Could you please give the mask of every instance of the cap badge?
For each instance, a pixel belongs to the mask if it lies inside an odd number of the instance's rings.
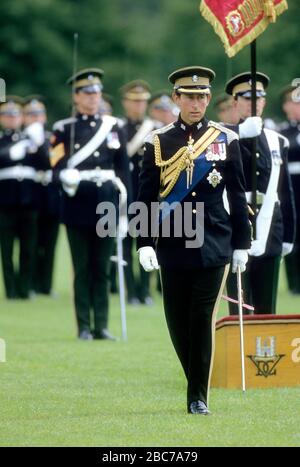
[[[94,76],[93,78],[93,75],[88,75],[87,79],[89,80],[93,80]]]
[[[199,79],[198,75],[193,75],[192,77],[192,81],[195,82],[197,82]]]

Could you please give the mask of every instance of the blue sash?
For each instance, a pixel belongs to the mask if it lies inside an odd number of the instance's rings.
[[[186,170],[182,171],[175,185],[170,193],[164,198],[159,200],[162,202],[166,202],[166,207],[165,205],[161,211],[160,209],[159,220],[160,223],[174,210],[175,206],[169,206],[173,203],[179,204],[195,187],[205,176],[212,167],[212,162],[206,160],[204,151],[198,158],[194,160],[194,164],[193,177],[192,183],[187,189],[187,177]]]

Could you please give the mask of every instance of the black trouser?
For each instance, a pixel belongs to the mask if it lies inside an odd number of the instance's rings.
[[[214,347],[215,319],[218,303],[218,299],[224,285],[228,268],[221,267],[192,270],[177,270],[161,267],[161,275],[164,306],[166,319],[171,339],[184,371],[188,382],[187,393],[187,405],[194,401],[201,400],[207,404],[208,399],[209,381],[212,368]]]
[[[37,215],[37,211],[31,209],[19,208],[12,208],[11,210],[0,210],[0,233],[1,253],[3,274],[6,296],[8,298],[28,298],[31,285],[34,266],[34,256],[36,245]],[[14,248],[16,240],[19,240],[19,268],[15,271],[14,262]]]
[[[67,232],[71,253],[74,270],[74,293],[75,307],[79,333],[84,330],[91,330],[90,310],[94,311],[94,327],[96,336],[102,331],[100,330],[107,328],[108,322],[109,275],[110,271],[110,257],[113,251],[114,239],[109,237],[103,238],[98,237],[94,226],[85,226],[73,227],[67,226]]]
[[[268,257],[264,258],[256,257],[250,257],[247,266],[246,272],[242,274],[243,302],[252,305],[255,307],[254,314],[276,314],[276,308],[280,264],[281,256],[276,257]],[[230,298],[237,299],[237,275],[230,273],[227,280],[227,292]],[[238,305],[229,303],[229,311],[231,315],[238,314]],[[250,314],[247,310],[243,308],[243,314]]]
[[[299,239],[294,243],[294,248],[291,254],[287,255],[285,258],[285,263],[288,285],[290,291],[296,294],[300,294],[300,241]]]
[[[34,272],[33,283],[33,290],[39,293],[46,294],[50,294],[52,287],[53,271],[54,265],[55,249],[57,241],[59,228],[59,221],[56,216],[44,215],[40,213],[38,217],[37,237],[37,241]]]
[[[134,265],[133,256],[134,240],[131,236],[127,236],[124,240],[123,244],[124,246],[124,260],[128,263],[124,270],[127,292],[128,299],[132,298],[137,297],[142,301],[148,296],[150,295],[150,274],[143,269],[141,265],[138,266],[139,270],[140,279],[141,280],[137,281],[134,273]]]

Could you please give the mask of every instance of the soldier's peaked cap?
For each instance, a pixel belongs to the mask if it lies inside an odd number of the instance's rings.
[[[11,95],[7,95],[6,97],[6,101],[2,103],[0,103],[0,114],[5,115],[15,116],[19,116],[22,112],[23,102],[24,104],[23,98],[19,96]]]
[[[177,70],[170,74],[168,78],[170,82],[174,85],[174,91],[179,93],[190,94],[210,94],[210,84],[215,77],[215,72],[211,69],[199,66],[188,66],[190,67],[181,68]]]
[[[225,90],[228,94],[235,96],[240,96],[248,98],[252,97],[251,96],[251,72],[244,72],[233,77],[226,83]],[[265,90],[269,84],[270,78],[265,74],[257,71],[256,76],[256,93],[257,97],[261,97],[266,95]]]
[[[151,95],[151,89],[149,83],[143,80],[139,79],[127,83],[120,88],[120,92],[121,92],[123,98],[131,100],[142,101],[147,101],[150,99]]]
[[[81,91],[89,93],[99,92],[103,89],[102,82],[102,78],[104,74],[104,70],[97,68],[89,68],[87,69],[83,69],[79,71],[72,76],[67,80],[67,84],[73,85],[75,92]]]
[[[44,97],[40,95],[34,94],[35,95],[31,95],[24,97],[24,113],[27,114],[38,114],[43,113],[46,111],[45,104],[44,105],[45,98]]]

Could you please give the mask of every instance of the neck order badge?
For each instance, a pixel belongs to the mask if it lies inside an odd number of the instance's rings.
[[[236,53],[255,39],[267,28],[270,23],[276,21],[276,17],[287,9],[288,5],[286,0],[225,0],[221,2],[218,0],[202,0],[200,4],[200,11],[202,15],[213,27],[215,31],[220,37],[224,45],[226,53],[230,57],[234,56]]]

